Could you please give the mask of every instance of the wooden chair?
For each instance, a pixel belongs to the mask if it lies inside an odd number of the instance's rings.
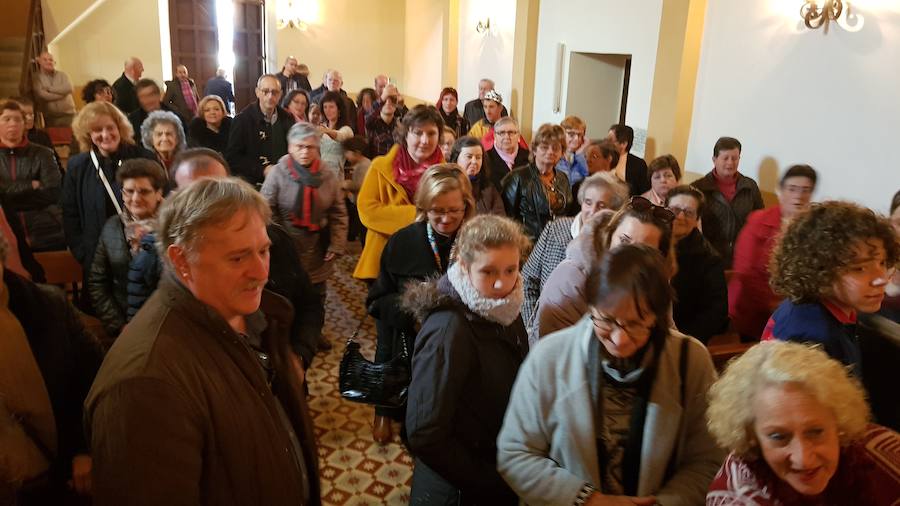
[[[59,286],[63,288],[72,295],[73,301],[78,301],[81,293],[81,286],[83,282],[82,267],[67,249],[62,251],[39,252],[34,254],[35,259],[44,269],[47,283]]]
[[[708,345],[708,350],[711,356],[717,371],[721,372],[732,358],[742,355],[745,352],[751,347],[758,343],[752,342],[746,343],[736,342],[738,343]]]

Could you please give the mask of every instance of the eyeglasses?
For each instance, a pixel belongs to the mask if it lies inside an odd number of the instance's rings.
[[[641,212],[650,212],[654,218],[656,218],[670,225],[675,218],[673,211],[664,207],[655,205],[649,200],[640,196],[633,196],[629,202],[628,206],[632,209]]]
[[[673,214],[676,218],[680,214],[684,214],[685,218],[692,219],[697,218],[698,214],[696,210],[692,209],[675,206],[669,206],[668,208]]]
[[[268,95],[272,96],[276,96],[280,94],[281,90],[279,89],[275,89],[257,88],[257,91],[261,94],[265,96]]]
[[[136,194],[141,197],[145,197],[155,192],[155,190],[143,188],[139,189],[134,189],[126,188],[121,190],[124,196],[131,197]]]
[[[652,326],[648,327],[637,323],[621,323],[612,317],[601,313],[596,315],[592,312],[590,317],[596,329],[604,333],[609,335],[617,328],[621,331],[625,332],[629,337],[640,339],[648,337],[652,331]]]
[[[519,134],[520,133],[516,130],[502,130],[504,131],[495,130],[495,136],[515,136]]]
[[[294,150],[299,152],[302,151],[315,151],[319,150],[319,146],[314,144],[297,144],[293,146]]]
[[[440,218],[450,216],[458,216],[464,213],[466,209],[432,209],[427,211],[427,216],[434,218]]]

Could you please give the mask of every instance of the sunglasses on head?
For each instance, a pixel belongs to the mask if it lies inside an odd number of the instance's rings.
[[[632,196],[628,205],[630,208],[640,212],[650,212],[654,218],[656,218],[670,225],[675,219],[675,215],[671,210],[664,207],[655,205],[649,200],[641,196]]]

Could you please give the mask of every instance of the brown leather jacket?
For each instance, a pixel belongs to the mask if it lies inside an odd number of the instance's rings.
[[[290,369],[287,333],[293,316],[288,301],[270,292],[264,292],[261,307],[267,323],[261,343],[276,373],[270,390],[256,355],[222,318],[198,300],[169,274],[165,274],[158,288],[110,349],[85,403],[85,426],[93,454],[94,505],[277,505],[320,505],[315,437],[300,383]],[[282,405],[301,448],[300,465],[295,461],[294,447],[280,415],[277,400]]]

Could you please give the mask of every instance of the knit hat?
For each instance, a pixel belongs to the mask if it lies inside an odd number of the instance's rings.
[[[502,97],[496,90],[490,90],[484,95],[484,100],[491,100],[501,105],[503,104]]]

